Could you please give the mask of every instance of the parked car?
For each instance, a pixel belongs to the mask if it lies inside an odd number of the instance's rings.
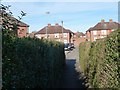
[[[65,43],[64,46],[64,50],[67,51],[70,49],[69,44],[70,43]]]
[[[65,43],[64,46],[65,51],[70,50],[72,50],[74,47],[75,49],[74,44],[75,43]]]
[[[74,43],[69,43],[70,48],[73,48],[71,49],[75,48],[74,45]]]

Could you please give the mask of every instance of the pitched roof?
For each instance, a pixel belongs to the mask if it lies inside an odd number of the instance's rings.
[[[25,27],[23,26],[28,27],[29,27],[29,25],[13,17],[11,17],[11,19],[16,21],[17,23],[18,21],[18,25],[22,27]]]
[[[93,30],[93,27],[91,27],[85,32]]]
[[[105,19],[101,20],[102,21],[98,23],[92,28],[90,29],[93,30],[103,30],[116,29],[120,28],[120,23],[114,22],[113,22],[111,18],[109,21],[110,22],[106,22],[103,20]]]
[[[114,22],[113,23],[112,19],[110,19],[109,22],[104,22],[104,20],[100,20],[102,21],[98,23],[93,27],[89,28],[86,32],[88,31],[97,30],[103,30],[116,29],[120,28],[120,23]]]
[[[86,35],[82,32],[78,32],[74,33],[76,36],[82,36]]]
[[[16,23],[20,26],[24,27],[24,26],[28,27],[30,26],[25,23],[17,19],[8,13],[7,13],[3,10],[0,10],[0,14],[3,18],[3,14],[9,14],[8,15],[9,20],[11,20]]]
[[[67,29],[66,29],[69,33],[73,33],[71,30]]]
[[[50,34],[58,33],[62,33],[62,26],[59,25],[55,26],[57,25],[53,26],[47,26],[38,31],[36,34],[46,34],[46,27],[47,29],[47,33]],[[63,33],[73,33],[71,30],[63,28]]]
[[[120,28],[120,24],[116,22],[101,22],[97,24],[91,29],[95,30],[99,30],[104,29],[102,30],[114,29],[118,29],[119,26]]]

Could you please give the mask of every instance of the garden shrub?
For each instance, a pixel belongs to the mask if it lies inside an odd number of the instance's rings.
[[[91,42],[85,42],[84,44],[84,42],[80,44],[79,49],[79,53],[80,51],[79,55],[81,68],[82,72],[86,75],[88,71],[88,63],[87,63],[89,59],[89,53],[90,49],[89,51],[91,44]]]
[[[65,63],[64,45],[61,43],[53,41],[41,40],[34,38],[15,38],[12,42],[12,38],[11,38],[9,43],[8,44],[4,43],[5,39],[3,42],[3,81],[3,88],[36,88],[34,87],[44,88],[55,87],[56,83],[55,82],[59,80],[60,75]]]
[[[104,65],[102,73],[104,76],[102,77],[106,77],[102,79],[100,85],[102,87],[107,87],[116,88],[120,87],[120,83],[119,79],[120,81],[119,74],[120,76],[120,71],[119,67],[120,65],[119,61],[120,63],[120,56],[119,58],[120,51],[119,53],[119,48],[118,48],[120,43],[118,41],[120,38],[120,29],[117,30],[113,32],[106,38],[105,45],[106,46],[105,51]]]
[[[96,88],[120,88],[120,56],[119,58],[120,52],[120,42],[119,44],[120,38],[120,29],[117,30],[113,32],[107,37],[103,39],[98,40],[95,42],[91,42],[93,43],[89,42],[81,43],[80,46],[80,65],[83,71],[87,70],[88,71],[83,73],[87,76],[88,79],[87,80],[89,83],[91,87]],[[89,43],[90,46],[88,47],[85,46]],[[84,65],[89,66],[87,67],[83,67]]]
[[[11,5],[5,6],[2,4],[1,3],[0,10],[0,15],[2,23],[2,79],[3,89],[8,89],[26,88],[45,88],[56,87],[57,83],[58,82],[61,75],[61,73],[65,64],[65,58],[64,47],[63,43],[58,42],[54,41],[42,40],[35,38],[28,38],[30,37],[23,38],[19,38],[17,37],[17,33],[18,25],[19,21],[17,22],[15,22],[9,17],[13,16],[11,11],[9,10],[10,6]],[[23,19],[21,18],[27,14],[22,11],[21,12],[21,16],[19,16],[19,20],[20,20]]]

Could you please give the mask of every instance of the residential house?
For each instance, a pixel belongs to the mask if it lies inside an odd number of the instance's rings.
[[[77,32],[75,33],[74,34],[74,45],[76,46],[80,46],[78,45],[82,42],[85,42],[86,41],[85,34],[81,32]]]
[[[120,24],[116,22],[113,22],[112,18],[111,20],[110,18],[109,22],[105,22],[104,18],[103,20],[102,18],[101,22],[97,23],[94,27],[89,28],[86,32],[86,40],[89,41],[97,41],[95,40],[103,38],[107,36],[113,31],[119,28],[120,28]]]
[[[36,31],[32,31],[34,32],[29,33],[28,37],[34,38],[35,36]]]
[[[15,21],[18,27],[17,28],[17,33],[16,31],[17,36],[21,38],[22,37],[27,37],[29,27],[30,26],[25,23],[13,17],[10,18]]]
[[[13,16],[8,14],[8,16],[6,17],[9,21],[7,22],[11,23],[8,25],[10,27],[12,26],[10,24],[14,24],[18,25],[17,26],[15,33],[18,37],[27,37],[27,36],[29,25],[28,25],[25,23],[13,17]],[[0,10],[0,14],[1,18],[0,20],[0,24],[2,24],[5,19],[4,17],[5,17],[6,12],[2,10]]]
[[[71,30],[67,29],[66,29],[58,24],[57,22],[53,27],[51,24],[48,24],[48,26],[46,26],[40,30],[36,33],[35,32],[35,37],[42,39],[44,39],[44,38],[53,40],[62,42],[67,43],[71,43],[72,41],[73,32]]]
[[[74,37],[79,37],[77,38],[84,37],[85,37],[85,34],[81,32],[77,31],[79,32],[74,33]]]

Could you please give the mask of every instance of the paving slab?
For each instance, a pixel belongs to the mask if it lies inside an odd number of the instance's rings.
[[[61,78],[61,82],[59,86],[61,88],[82,88],[86,89],[86,87],[84,83],[85,81],[82,79],[80,79],[80,74],[76,71],[75,67],[76,69],[75,63],[76,65],[76,60],[80,59],[79,58],[79,53],[78,48],[76,48],[74,49],[68,53],[64,53],[66,54],[66,67],[65,65],[64,70]]]

